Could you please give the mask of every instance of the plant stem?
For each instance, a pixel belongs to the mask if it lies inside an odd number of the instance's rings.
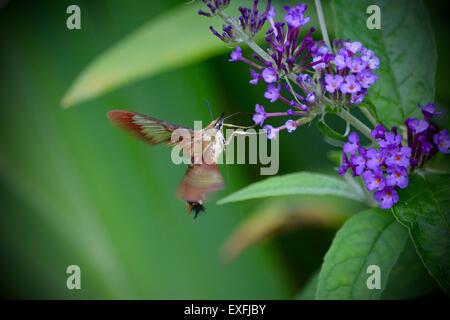
[[[332,49],[328,34],[326,25],[320,0],[315,0],[315,4],[318,16],[320,26],[323,39],[329,48]]]
[[[285,80],[288,85],[295,100],[299,105],[303,105],[302,104],[299,100],[296,93],[289,80],[289,76],[288,78],[286,75]]]
[[[361,110],[361,111],[365,116],[371,123],[374,127],[375,126],[377,125],[377,122],[375,118],[367,108],[363,107],[359,109]]]
[[[274,63],[274,62],[271,56],[265,51],[244,32],[236,21],[232,18],[223,12],[218,12],[219,15],[227,24],[232,25],[235,30],[239,36],[242,42],[244,42],[257,54],[262,58],[267,61]]]
[[[371,130],[362,122],[351,114],[351,113],[344,109],[342,109],[338,114],[339,118],[340,117],[349,123],[363,134],[372,141],[373,141],[373,139],[371,135]]]

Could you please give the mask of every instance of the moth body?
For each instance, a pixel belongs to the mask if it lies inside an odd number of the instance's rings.
[[[206,199],[207,195],[223,188],[223,178],[217,166],[217,162],[224,149],[225,142],[222,130],[224,115],[212,122],[198,133],[192,129],[172,124],[143,114],[121,110],[113,110],[108,113],[108,118],[115,124],[138,137],[151,145],[164,144],[171,146],[179,145],[190,156],[191,161],[184,176],[177,189],[177,195],[186,202],[188,213],[194,212],[194,219],[200,212],[205,211],[203,204]],[[174,134],[178,130],[182,130],[183,135],[178,136]]]

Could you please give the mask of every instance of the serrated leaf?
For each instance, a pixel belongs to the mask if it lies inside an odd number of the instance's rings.
[[[435,88],[435,79],[437,55],[433,32],[431,28],[426,10],[421,0],[363,0],[359,1],[349,0],[334,0],[333,5],[336,23],[336,32],[339,38],[362,42],[367,47],[375,51],[381,62],[381,67],[377,72],[379,76],[378,82],[370,89],[368,98],[374,105],[377,112],[378,120],[388,126],[401,125],[407,117],[419,115],[417,105],[433,101]],[[378,5],[381,10],[381,30],[369,30],[366,25],[369,15],[365,13],[370,5]]]
[[[408,240],[408,234],[406,229],[392,217],[391,213],[378,209],[371,209],[352,216],[338,232],[329,250],[326,255],[320,272],[316,295],[317,299],[379,299],[386,286],[389,276]],[[380,267],[381,279],[381,289],[368,289],[367,282],[369,275],[366,270],[371,264]]]
[[[266,179],[250,185],[220,200],[218,203],[222,204],[260,198],[294,195],[328,195],[342,197],[358,201],[364,201],[359,194],[354,191],[345,181],[337,177],[314,173],[304,172],[290,174],[267,178]]]
[[[450,175],[446,174],[428,173],[422,176],[415,174],[410,176],[410,183],[407,189],[400,191],[400,201],[393,209],[394,214],[397,219],[408,228],[412,239],[418,253],[428,270],[442,288],[448,295],[450,292],[450,228],[449,224],[450,218],[450,187],[449,183]]]

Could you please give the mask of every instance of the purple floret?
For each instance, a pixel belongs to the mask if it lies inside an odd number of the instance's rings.
[[[393,207],[393,205],[397,203],[399,199],[399,196],[395,189],[391,187],[386,187],[386,188],[380,191],[375,192],[374,197],[375,200],[380,203],[381,208],[384,209],[389,209]]]

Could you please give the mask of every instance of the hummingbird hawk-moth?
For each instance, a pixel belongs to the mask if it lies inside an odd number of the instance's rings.
[[[177,189],[177,193],[178,197],[186,201],[188,213],[194,212],[194,218],[205,209],[203,204],[208,194],[218,191],[224,187],[224,183],[223,178],[218,168],[217,161],[225,146],[226,142],[223,136],[223,128],[225,118],[223,114],[200,131],[196,133],[193,129],[169,123],[143,114],[121,110],[113,110],[108,113],[108,118],[115,124],[136,136],[151,145],[165,144],[169,146],[179,145],[190,156],[191,160],[184,176]],[[179,129],[184,129],[188,134],[190,139],[181,139],[173,133]],[[197,145],[203,151],[199,154],[195,152]]]

